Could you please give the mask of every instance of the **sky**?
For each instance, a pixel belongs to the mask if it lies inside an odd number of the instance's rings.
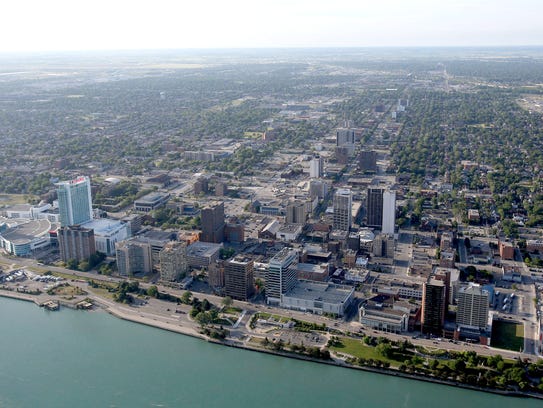
[[[98,0],[6,0],[0,7],[0,52],[138,49],[228,48],[323,47],[439,46],[482,46],[543,45],[543,0],[537,0],[336,0]]]

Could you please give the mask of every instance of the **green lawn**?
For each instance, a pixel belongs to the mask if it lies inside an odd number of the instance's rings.
[[[291,320],[291,318],[279,315],[267,313],[265,312],[257,312],[258,318],[267,320],[271,318],[272,318],[280,323],[286,323]]]
[[[502,321],[494,321],[492,326],[491,345],[493,347],[516,351],[523,349],[524,345],[524,329],[522,324]]]
[[[371,346],[366,345],[363,341],[355,339],[343,337],[340,338],[342,345],[330,347],[330,350],[340,353],[350,355],[357,358],[371,359],[384,361],[389,362],[392,367],[400,366],[401,362],[393,359],[387,358],[378,353],[376,348]]]

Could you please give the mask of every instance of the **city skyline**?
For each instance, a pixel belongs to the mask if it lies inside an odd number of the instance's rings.
[[[334,2],[298,0],[288,2],[281,0],[267,8],[257,7],[245,0],[236,0],[226,3],[207,1],[191,4],[181,4],[168,0],[159,1],[152,4],[143,1],[129,2],[123,0],[112,3],[99,0],[90,5],[59,0],[52,4],[31,0],[24,3],[9,3],[4,6],[4,15],[8,17],[0,29],[0,36],[11,39],[0,46],[0,52],[25,52],[138,49],[237,48],[350,47],[483,46],[542,45],[543,29],[537,18],[543,13],[543,5],[533,0],[522,0],[514,4],[500,0],[495,2],[481,1],[469,2],[464,0],[442,4],[424,0],[405,2],[390,0],[376,3],[345,1]]]

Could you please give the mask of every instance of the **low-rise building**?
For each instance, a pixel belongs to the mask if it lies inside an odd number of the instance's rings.
[[[408,331],[409,317],[409,311],[402,307],[389,306],[379,303],[369,301],[360,307],[359,312],[359,322],[367,327],[377,330],[392,333],[400,333]]]
[[[220,249],[224,246],[220,244],[204,242],[195,242],[187,247],[187,256],[189,267],[196,269],[207,268],[216,261],[219,257]]]
[[[300,281],[292,289],[281,295],[281,307],[297,310],[310,312],[321,315],[325,313],[339,316],[343,316],[346,310],[352,302],[354,298],[354,287],[325,283],[304,281]]]
[[[147,213],[163,206],[164,206],[169,199],[170,195],[166,193],[154,192],[137,199],[134,203],[134,210]]]

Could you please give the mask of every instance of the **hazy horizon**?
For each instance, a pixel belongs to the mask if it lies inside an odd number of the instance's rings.
[[[543,13],[543,3],[535,0],[519,0],[514,4],[504,0],[462,0],[439,4],[429,0],[385,0],[378,2],[340,0],[333,3],[321,0],[278,0],[271,4],[257,5],[249,0],[232,0],[226,3],[213,0],[201,1],[196,4],[180,4],[174,0],[138,1],[119,0],[112,2],[97,0],[93,2],[58,0],[51,2],[29,0],[25,2],[10,2],[3,6],[5,20],[0,28],[0,35],[8,40],[0,45],[0,53],[23,52],[136,50],[332,48],[475,47],[522,47],[543,45],[543,27],[538,20]]]

